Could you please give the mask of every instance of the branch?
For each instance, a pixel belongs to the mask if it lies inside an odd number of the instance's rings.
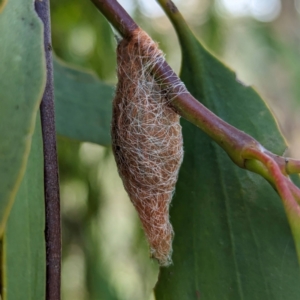
[[[46,300],[60,300],[61,258],[61,237],[60,214],[59,182],[58,179],[58,167],[56,147],[55,119],[54,116],[54,97],[53,74],[51,36],[50,13],[49,0],[35,0],[35,9],[44,24],[44,44],[46,60],[47,74],[47,81],[40,108],[43,140],[44,166],[44,182],[45,198],[46,220],[45,236],[46,242]]]
[[[249,158],[243,151],[248,148],[264,149],[254,138],[232,126],[218,117],[198,101],[186,90],[184,93],[178,91],[171,104],[170,104],[177,113],[198,127],[206,133],[226,151],[229,156],[240,168],[248,168],[252,163],[246,162]],[[125,38],[130,39],[135,29],[139,28],[138,26],[116,0],[91,0],[107,19],[121,34]],[[164,63],[155,66],[155,73],[162,83],[162,84],[171,85],[178,82],[179,78],[165,60]],[[294,160],[289,160],[289,164],[286,164],[286,158],[278,156],[276,156],[276,162],[284,168],[285,172],[289,174],[300,172],[300,161]],[[170,17],[181,17],[175,5],[170,0],[158,0]],[[268,180],[266,172],[256,164],[255,168],[250,167],[250,170],[263,176]],[[184,22],[183,18],[181,21]]]

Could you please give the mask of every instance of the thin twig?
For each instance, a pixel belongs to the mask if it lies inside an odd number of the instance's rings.
[[[227,123],[214,114],[198,101],[186,90],[185,92],[179,91],[170,104],[177,113],[201,129],[207,134],[224,149],[235,164],[242,168],[247,168],[251,165],[245,156],[244,149],[249,147],[259,149],[264,149],[254,138]],[[139,27],[116,0],[91,0],[95,5],[104,15],[108,20],[125,38],[129,39]],[[179,81],[178,77],[165,60],[163,63],[156,65],[154,74],[159,78],[160,83],[172,86]],[[284,157],[276,156],[276,162],[288,173],[297,171],[300,167],[300,162],[295,160],[290,168],[286,168],[286,160]],[[176,7],[170,0],[163,0],[159,1],[168,11],[180,16]],[[263,176],[266,175],[266,179],[269,180],[267,173],[256,164],[255,168],[249,169]],[[274,158],[276,155],[272,154]],[[176,93],[176,88],[174,92]]]
[[[213,113],[198,101],[186,90],[186,92],[179,91],[172,101],[171,104],[175,111],[183,117],[201,129],[216,141],[220,146],[224,148],[237,165],[244,168],[244,160],[239,154],[245,144],[259,144],[253,138],[227,123]],[[139,27],[131,18],[119,3],[115,0],[91,0],[96,6],[105,16],[112,25],[122,34],[124,38],[129,38]],[[160,84],[172,86],[176,85],[179,79],[175,72],[171,68],[165,61],[155,66],[154,73],[160,80]],[[235,148],[233,150],[231,144],[235,144]],[[176,88],[173,93],[176,94]]]
[[[54,98],[53,71],[50,18],[50,13],[49,0],[40,1],[36,0],[35,5],[36,12],[44,23],[44,43],[46,60],[47,74],[47,80],[45,89],[40,108],[41,112],[41,119],[43,139],[44,163],[44,182],[45,198],[46,220],[45,236],[46,240],[46,300],[60,300],[61,259],[61,237],[60,214],[59,182],[58,179],[58,167],[56,147],[55,121],[54,112]]]

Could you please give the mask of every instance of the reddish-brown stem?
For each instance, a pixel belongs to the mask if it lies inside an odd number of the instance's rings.
[[[290,179],[285,172],[282,160],[285,158],[273,154],[267,151],[260,151],[256,149],[249,149],[244,152],[247,152],[247,157],[252,158],[261,162],[268,170],[269,174],[263,177],[268,177],[270,182],[276,189],[283,199],[295,199],[300,205],[300,190]],[[295,208],[295,203],[293,205]]]
[[[297,204],[294,200],[294,198],[290,189],[289,180],[289,178],[284,176],[280,168],[276,162],[276,161],[263,151],[258,150],[256,149],[250,148],[245,151],[245,153],[249,158],[256,159],[263,163],[263,164],[268,170],[275,186],[282,199],[287,202],[288,206],[292,208],[297,210],[298,205]]]
[[[271,180],[262,165],[249,160],[244,150],[249,148],[263,150],[262,146],[252,137],[227,123],[214,114],[193,97],[186,89],[185,92],[180,91],[175,88],[174,92],[175,96],[171,104],[174,110],[186,119],[201,129],[223,148],[235,163],[242,168],[246,168],[263,176],[271,182]],[[108,20],[121,34],[125,38],[130,38],[139,27],[116,0],[91,0],[95,5],[105,16]],[[178,82],[178,77],[165,60],[162,64],[157,64],[154,69],[154,74],[160,81],[162,85],[175,86]],[[300,173],[300,161],[291,159],[288,160],[285,158],[264,150],[264,152],[274,159],[280,168],[281,172],[285,174]],[[172,18],[179,18],[183,21],[182,17],[173,3],[169,0],[159,0],[159,2]]]
[[[198,127],[215,140],[228,154],[237,165],[244,168],[244,159],[240,154],[245,146],[246,145],[254,147],[258,147],[259,143],[250,136],[225,122],[209,110],[194,98],[187,90],[183,93],[175,90],[175,96],[171,104],[175,111],[179,113],[183,117]],[[133,31],[139,28],[138,26],[116,0],[91,0],[96,6],[105,16],[112,25],[122,34],[124,38],[129,38],[133,33]],[[154,69],[155,76],[159,78],[162,85],[174,86],[174,83],[178,83],[179,78],[167,63],[165,60],[162,64],[157,64]]]
[[[188,38],[190,35],[190,30],[184,19],[180,13],[177,8],[171,0],[157,0],[163,8],[173,24],[177,31],[181,33],[180,35]],[[298,160],[286,158],[276,155],[266,150],[261,147],[258,147],[258,142],[254,148],[259,149],[274,159],[280,168],[281,172],[286,175],[296,173],[300,173],[300,161]],[[264,169],[263,164],[258,163],[253,160],[251,161],[247,160],[245,163],[245,167],[250,170],[260,174],[264,177],[271,182],[270,177]],[[247,144],[248,140],[242,140],[242,142],[246,148],[253,147],[250,142]],[[242,156],[246,159],[245,152]],[[227,151],[226,147],[222,147]]]

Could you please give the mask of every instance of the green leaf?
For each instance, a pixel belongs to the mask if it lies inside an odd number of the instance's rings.
[[[54,73],[55,95],[56,125],[58,134],[74,139],[82,141],[86,141],[96,143],[102,145],[110,145],[110,131],[112,99],[114,94],[114,87],[101,82],[93,73],[87,72],[72,68],[57,60],[54,60]]]
[[[84,264],[84,289],[88,295],[86,299],[93,300],[99,299],[108,300],[124,299],[117,294],[115,283],[108,275],[109,271],[106,260],[101,253],[103,249],[102,239],[102,235],[99,231],[99,216],[101,217],[103,212],[102,207],[104,197],[102,193],[104,189],[99,189],[99,181],[97,177],[100,165],[107,164],[107,157],[112,155],[111,150],[107,148],[103,157],[98,156],[98,158],[88,165],[84,164],[79,156],[80,148],[81,144],[75,141],[64,138],[58,138],[58,154],[60,170],[60,179],[62,191],[72,182],[76,182],[77,187],[83,187],[86,192],[85,196],[79,195],[77,201],[73,202],[72,209],[65,209],[68,199],[63,196],[67,193],[62,193],[62,221],[64,237],[62,246],[63,252],[63,261],[68,259],[76,247],[76,253],[81,253]],[[68,272],[63,271],[62,284],[63,299],[72,299],[74,292],[63,288],[69,284]]]
[[[97,219],[91,216],[85,220],[85,224],[82,226],[84,233],[83,243],[85,263],[86,265],[86,281],[87,289],[89,292],[89,299],[92,300],[104,299],[109,300],[116,300],[120,299],[117,294],[108,278],[106,274],[107,270],[104,263],[99,250],[99,246],[96,233],[98,234],[98,223]],[[99,199],[96,200],[99,201]]]
[[[292,300],[299,298],[300,292],[300,273],[293,239],[280,198],[266,181],[257,175],[241,169],[234,165],[223,150],[197,128],[186,121],[182,119],[185,155],[171,209],[171,219],[175,233],[173,259],[174,265],[167,269],[161,269],[159,280],[155,290],[157,300],[183,300],[190,299],[213,300],[233,300],[237,299],[250,300],[279,300],[283,299]],[[181,44],[183,57],[181,76],[189,91],[206,106],[229,123],[253,136],[268,149],[281,155],[286,146],[275,121],[268,108],[254,89],[243,85],[236,79],[236,75],[205,49],[195,38],[180,17],[179,13],[174,10],[169,15],[176,29]]]
[[[43,176],[44,172],[43,163],[43,148],[40,119],[38,114],[35,132],[33,136],[31,151],[29,157],[25,174],[15,200],[12,210],[8,219],[4,235],[3,246],[2,272],[4,300],[40,300],[45,299],[45,278],[46,274],[45,257],[46,252],[45,247],[44,231],[45,227],[44,186]]]
[[[33,0],[9,0],[3,2],[0,11],[0,59],[1,63],[0,74],[0,100],[1,104],[0,115],[0,230],[0,236],[3,234],[4,226],[14,199],[26,168],[26,164],[30,149],[32,135],[34,130],[35,120],[45,83],[45,63],[43,47],[43,27],[41,22],[34,10]]]

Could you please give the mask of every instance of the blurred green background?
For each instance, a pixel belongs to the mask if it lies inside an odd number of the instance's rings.
[[[150,260],[147,245],[137,215],[124,190],[112,156],[111,149],[88,143],[83,143],[58,137],[61,189],[63,236],[62,291],[63,300],[101,299],[106,300],[154,300],[152,290],[158,277],[158,267],[156,262]],[[276,116],[290,147],[284,154],[300,158],[300,59],[300,0],[180,0],[174,1],[195,33],[203,43],[237,73],[237,79],[248,85],[253,85],[267,102]],[[112,84],[116,84],[115,37],[110,26],[89,0],[51,0],[53,48],[57,56],[74,65],[94,70],[102,80]],[[179,73],[181,59],[179,45],[172,26],[158,5],[154,0],[124,0],[119,1],[142,28],[146,30],[165,52],[167,61]]]

